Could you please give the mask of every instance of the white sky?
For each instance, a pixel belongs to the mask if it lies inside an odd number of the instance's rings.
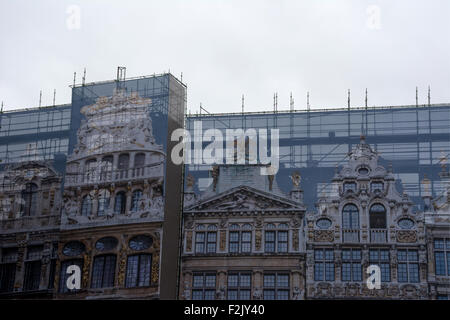
[[[364,105],[364,91],[367,86],[369,93],[369,105],[401,105],[415,103],[415,87],[419,86],[419,103],[426,103],[427,86],[431,84],[431,103],[450,102],[450,0],[399,1],[289,0],[235,0],[82,1],[42,0],[38,1],[0,0],[0,100],[5,102],[5,110],[39,106],[39,91],[43,90],[42,105],[52,105],[53,89],[57,90],[56,103],[70,103],[71,95],[69,86],[73,81],[73,72],[77,72],[77,83],[81,82],[83,67],[87,68],[87,82],[115,79],[117,66],[127,66],[127,77],[160,73],[170,70],[178,78],[183,71],[183,79],[188,87],[188,108],[195,113],[200,103],[210,112],[239,112],[241,108],[241,96],[245,93],[245,111],[271,110],[273,106],[273,93],[278,91],[278,110],[289,109],[289,93],[293,93],[296,109],[304,109],[306,104],[306,92],[310,91],[311,108],[346,107],[348,87],[352,91],[351,106]],[[79,28],[73,29],[73,14],[66,12],[71,5],[77,5],[80,10]],[[376,13],[379,8],[379,20]]]

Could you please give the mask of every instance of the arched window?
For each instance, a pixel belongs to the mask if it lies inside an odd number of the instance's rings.
[[[132,193],[132,197],[131,210],[133,212],[137,212],[138,210],[138,208],[139,202],[142,196],[142,190],[136,190]]]
[[[359,211],[357,207],[353,204],[348,204],[344,206],[343,211],[343,229],[353,229],[351,230],[359,229]]]
[[[113,167],[113,156],[106,156],[102,158],[101,165],[100,178],[102,181],[106,181],[111,179],[111,175]]]
[[[117,213],[121,214],[125,214],[126,206],[126,196],[125,192],[121,191],[122,192],[118,192],[115,197],[114,212]]]
[[[93,264],[92,275],[91,288],[106,288],[114,286],[114,281],[116,261],[116,255],[103,255],[99,256],[95,256]]]
[[[82,200],[81,213],[83,216],[87,216],[92,214],[92,199],[90,195],[85,195]]]
[[[129,162],[129,155],[127,154],[121,154],[119,157],[118,167],[120,179],[129,177],[128,176]]]
[[[110,193],[109,191],[105,189],[101,189],[99,192],[98,201],[98,216],[104,216],[109,207],[110,199]]]
[[[370,207],[369,213],[370,221],[370,228],[373,229],[385,229],[386,227],[386,210],[384,206],[380,204],[375,204]]]
[[[37,190],[38,188],[36,184],[32,183],[27,183],[29,184],[26,184],[25,188],[22,192],[22,205],[21,212],[22,210],[24,216],[33,216],[36,214],[37,200]]]
[[[134,171],[133,171],[135,176],[142,176],[144,173],[145,159],[145,155],[144,153],[140,153],[135,155],[134,164]]]

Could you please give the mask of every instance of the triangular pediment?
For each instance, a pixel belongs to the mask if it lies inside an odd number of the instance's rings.
[[[282,197],[258,190],[248,186],[240,186],[228,190],[224,192],[214,196],[200,200],[196,203],[184,209],[185,212],[232,212],[255,211],[304,211],[305,209],[303,205],[292,200],[291,199]]]

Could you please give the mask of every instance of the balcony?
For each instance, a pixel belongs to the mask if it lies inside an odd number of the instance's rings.
[[[386,243],[387,241],[387,230],[385,229],[370,229],[370,242],[373,243]]]
[[[343,242],[350,243],[359,243],[359,230],[357,229],[342,229],[342,238]]]
[[[74,187],[84,185],[104,183],[109,183],[142,179],[151,178],[158,178],[163,176],[164,170],[163,172],[164,167],[162,162],[155,164],[142,167],[125,169],[107,170],[93,170],[82,173],[66,173],[65,187]]]

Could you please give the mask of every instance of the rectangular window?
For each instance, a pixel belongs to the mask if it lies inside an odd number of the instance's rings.
[[[203,232],[196,232],[195,245],[195,252],[198,253],[204,253],[205,251],[205,233]]]
[[[334,281],[335,276],[334,273],[334,253],[333,249],[314,249],[314,258],[315,262],[314,267],[314,277],[315,281]]]
[[[252,232],[250,231],[244,231],[242,232],[241,233],[241,252],[246,253],[252,252],[251,251],[251,246]]]
[[[241,272],[236,273],[228,273],[228,286],[227,291],[228,289],[227,296],[228,300],[251,300],[251,273]]]
[[[229,236],[229,252],[232,253],[247,253],[251,252],[251,242],[252,232],[250,231],[230,231]]]
[[[442,276],[450,275],[450,238],[442,239],[434,239],[434,246],[435,268],[435,274],[438,275],[444,275]]]
[[[41,272],[41,261],[39,260],[37,261],[29,261],[25,262],[25,266],[24,283],[23,288],[25,291],[38,290],[39,288]]]
[[[356,190],[356,183],[350,182],[352,183],[344,183],[344,189],[343,191],[345,192],[349,190],[352,190],[354,193]]]
[[[343,249],[342,252],[342,281],[362,281],[362,275],[361,254],[361,250],[357,249]]]
[[[375,192],[376,190],[383,191],[383,183],[381,182],[372,182],[371,185],[371,192]]]
[[[15,277],[16,267],[16,263],[6,263],[8,264],[2,263],[4,264],[0,264],[0,292],[12,292],[14,288]]]
[[[195,251],[197,253],[205,253],[205,249],[206,249],[206,253],[215,253],[216,251],[216,247],[217,233],[215,232],[196,232]]]
[[[125,285],[127,288],[136,287],[142,287],[151,285],[150,284],[151,266],[152,259],[151,254],[140,254],[136,255],[130,255],[127,260],[126,281]]]
[[[264,296],[264,300],[289,300],[289,295],[290,291],[289,286],[289,274],[281,273],[271,273],[269,274],[264,274],[263,286],[264,288],[263,294]]]
[[[265,252],[272,253],[270,252],[275,252],[275,236],[276,232],[274,231],[265,231]]]
[[[418,255],[417,250],[409,250],[398,250],[397,253],[398,267],[397,265],[398,278],[398,282],[419,282],[419,274]]]
[[[215,253],[216,251],[216,234],[217,236],[216,232],[208,232],[207,235],[207,253]]]
[[[215,300],[216,279],[216,275],[211,273],[196,273],[193,275],[192,290],[192,300]]]
[[[278,252],[283,253],[288,251],[288,232],[286,231],[278,231]]]
[[[94,258],[92,273],[92,277],[91,286],[93,288],[106,288],[114,286],[115,270],[116,262],[116,255],[105,255],[103,256],[98,256]]]
[[[387,249],[371,249],[369,252],[369,260],[370,264],[378,265],[380,267],[381,273],[381,282],[390,282],[391,280],[390,271],[390,267],[389,250]]]
[[[288,252],[288,231],[282,230],[266,230],[265,233],[265,252],[268,253],[272,253],[276,252],[280,253],[284,253]]]
[[[232,253],[238,253],[239,251],[239,231],[234,231],[229,233],[229,252]]]

